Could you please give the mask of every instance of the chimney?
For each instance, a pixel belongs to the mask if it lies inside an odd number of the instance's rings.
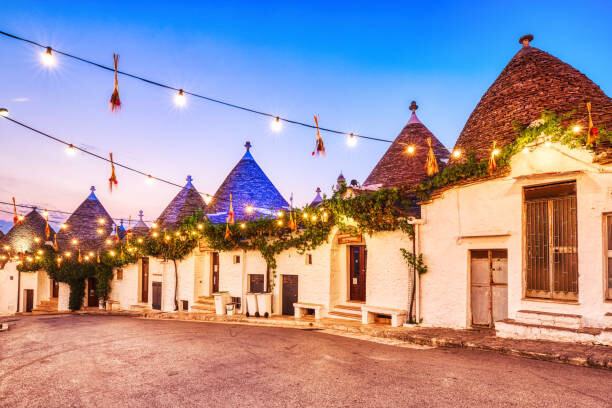
[[[528,34],[523,36],[519,39],[519,43],[522,44],[523,48],[529,47],[530,46],[530,42],[534,39],[534,36],[532,34]]]

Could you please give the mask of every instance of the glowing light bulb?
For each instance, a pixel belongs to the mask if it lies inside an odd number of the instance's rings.
[[[204,198],[204,200],[206,204],[210,204],[210,203],[212,200],[212,196],[211,196],[208,194],[206,194]]]
[[[10,246],[8,245],[4,245],[3,248],[4,250],[8,251],[10,248]]]
[[[281,226],[283,225],[283,221],[282,220],[278,220],[277,223],[280,227]]]
[[[38,237],[35,237],[34,240],[35,243],[38,243],[42,240]]]
[[[137,241],[139,243],[143,243],[143,239],[142,238],[138,238]]]
[[[461,151],[459,150],[454,150],[452,154],[453,157],[458,158],[461,156]]]
[[[145,180],[146,182],[146,184],[150,185],[154,184],[155,180],[151,175],[147,175]]]
[[[168,236],[166,236],[163,238],[167,241],[171,239],[171,237],[167,235]]]
[[[203,228],[203,224],[197,224],[197,229],[202,230]]]
[[[68,227],[68,225],[64,223],[63,222],[60,226],[60,227],[62,230],[66,230]]]
[[[46,210],[44,210],[43,213],[43,215],[45,218],[49,216],[49,212]]]
[[[271,121],[271,129],[276,132],[279,132],[282,128],[282,124],[279,117],[277,117]]]
[[[104,231],[102,228],[98,228],[100,229],[97,229],[97,232],[100,236],[101,235],[105,232]]]
[[[186,98],[182,89],[181,88],[175,96],[174,99],[175,104],[179,107],[184,107],[186,104]]]
[[[43,255],[44,253],[44,251],[42,250],[38,250],[37,253],[39,255]]]
[[[303,216],[304,219],[307,219],[309,217],[307,213],[304,213]]]
[[[407,151],[408,154],[413,154],[415,151],[415,147],[411,145],[412,146],[408,146],[406,151]]]
[[[177,231],[175,234],[175,236],[179,236],[181,234]]]
[[[151,235],[153,235],[153,237],[157,238],[159,234],[156,232],[155,232]]]
[[[74,245],[77,245],[78,244],[78,240],[76,239],[72,239],[71,243]]]
[[[76,151],[76,150],[73,144],[69,144],[66,148],[66,154],[70,156],[71,156],[75,155]]]
[[[277,214],[278,217],[282,217],[284,214],[284,212],[282,211],[278,211]]]
[[[492,153],[493,155],[494,156],[500,155],[498,154],[500,153],[499,149],[494,149]]]
[[[116,255],[115,251],[111,251],[113,250],[109,251],[109,255],[112,257],[114,257]]]
[[[85,261],[88,261],[89,260],[89,256],[87,254],[84,258]]]
[[[246,212],[250,214],[253,213],[254,209],[252,205],[247,205],[246,210]]]
[[[522,151],[524,153],[529,153],[529,148],[525,147]]]
[[[52,52],[52,48],[51,47],[47,47],[45,51],[46,52],[41,53],[41,60],[44,65],[48,67],[52,67],[55,66],[56,61],[54,56]]]
[[[551,146],[551,142],[550,141],[546,141],[545,144],[546,147],[550,147]]]
[[[246,224],[244,223],[243,223],[239,226],[243,229],[247,228],[246,227]]]
[[[71,257],[72,253],[71,255],[71,252],[65,252],[64,254],[67,258]]]
[[[157,223],[152,223],[151,228],[156,229],[158,227]]]
[[[112,240],[110,239],[108,239],[104,242],[108,245],[111,245],[112,244]]]
[[[581,127],[578,125],[574,125],[572,129],[574,133],[579,133],[581,131]]]
[[[32,262],[33,260],[34,259],[30,256],[29,256],[26,258],[28,262]]]
[[[346,141],[346,142],[349,147],[353,147],[356,146],[357,142],[357,138],[355,137],[353,133],[351,133],[348,137]]]
[[[89,257],[93,257],[94,255],[94,253],[90,251],[88,254]]]
[[[313,215],[311,218],[312,221],[316,221],[317,218],[316,215]]]
[[[18,215],[18,219],[19,221],[23,221],[25,217],[22,215]]]
[[[0,116],[3,117],[8,117],[9,115],[9,113],[7,109],[5,108],[0,108]]]

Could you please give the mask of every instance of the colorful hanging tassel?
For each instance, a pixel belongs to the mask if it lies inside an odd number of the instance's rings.
[[[226,226],[225,238],[226,240],[230,238],[232,234],[232,233],[229,226],[230,224],[234,224],[235,220],[233,208],[232,196],[230,193],[230,203],[229,207],[228,216],[226,220],[227,221]]]
[[[130,242],[128,241],[132,238],[133,232],[132,234],[131,223],[131,216],[129,216],[128,226],[128,230],[126,231],[126,235],[128,243]]]
[[[317,137],[314,151],[312,152],[312,156],[319,155],[323,157],[325,156],[325,149],[324,145],[323,140],[320,135],[320,132],[318,124],[318,117],[316,114],[314,117],[317,133]]]
[[[97,263],[100,264],[101,262],[100,255],[100,251],[98,248],[97,253]]]
[[[17,212],[15,197],[12,197],[13,204],[14,208],[14,226],[18,225],[20,222],[20,218]]]
[[[46,220],[45,235],[47,242],[49,239],[50,235],[49,218],[48,212],[45,210]]]
[[[82,258],[80,248],[78,250],[78,262],[81,263],[82,263]]]
[[[117,243],[121,241],[120,240],[118,229],[118,227],[115,223],[115,240]]]
[[[54,236],[53,249],[57,252],[59,249],[57,242],[57,232]]]
[[[496,157],[499,152],[497,148],[496,147],[496,141],[494,141],[493,144],[493,150],[492,150],[488,164],[488,168],[487,169],[489,174],[492,175],[497,169]]]
[[[115,112],[121,110],[121,102],[119,97],[118,84],[118,79],[117,75],[118,69],[119,54],[113,54],[115,73],[114,90],[111,96],[110,101],[110,106],[111,112]]]
[[[591,102],[587,102],[586,104],[589,118],[588,130],[587,135],[587,144],[592,145],[594,145],[599,137],[598,128],[594,126],[592,119],[591,112]]]
[[[435,154],[432,147],[431,138],[427,138],[427,143],[429,147],[429,151],[426,162],[426,167],[427,175],[430,177],[434,175],[435,174],[439,173],[439,170]]]
[[[111,172],[111,176],[109,179],[109,185],[111,193],[112,193],[113,185],[115,185],[115,187],[118,183],[117,177],[116,176],[112,151],[110,154]]]

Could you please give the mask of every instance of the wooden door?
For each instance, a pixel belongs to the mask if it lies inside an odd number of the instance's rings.
[[[30,289],[26,289],[25,292],[25,312],[32,312],[34,305],[34,290]]]
[[[361,301],[365,302],[366,298],[366,277],[367,255],[367,250],[365,246],[349,246],[349,300],[356,301]]]
[[[142,261],[142,268],[141,291],[141,302],[148,303],[148,299],[149,277],[149,258],[142,258],[141,263]]]
[[[508,315],[507,260],[507,251],[504,249],[500,250],[471,250],[471,257],[470,273],[471,279],[471,306],[472,324],[475,326],[493,326],[495,321],[506,319]]]
[[[212,255],[212,292],[219,292],[219,253],[217,252],[213,252]]]
[[[152,282],[152,309],[159,310],[161,310],[162,296],[162,283],[160,282]]]
[[[97,307],[99,306],[99,302],[97,294],[96,295],[97,279],[92,277],[88,279],[87,305],[90,307]]]
[[[59,293],[59,282],[55,281],[56,280],[51,279],[51,297],[53,298],[57,298]]]
[[[252,293],[263,293],[264,291],[264,275],[262,274],[249,274],[249,292]]]
[[[294,316],[294,308],[293,304],[298,302],[298,275],[282,275],[282,314],[287,315]]]

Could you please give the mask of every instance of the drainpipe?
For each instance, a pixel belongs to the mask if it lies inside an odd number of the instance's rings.
[[[17,273],[17,281],[18,285],[17,290],[17,308],[16,313],[19,313],[20,307],[20,282],[21,272],[16,269]]]
[[[241,304],[241,314],[245,314],[246,308],[246,289],[245,285],[247,276],[246,273],[247,251],[243,249],[242,258],[243,262],[242,263],[242,283]]]

